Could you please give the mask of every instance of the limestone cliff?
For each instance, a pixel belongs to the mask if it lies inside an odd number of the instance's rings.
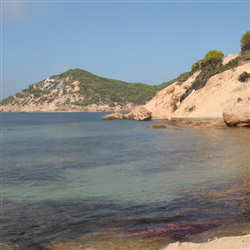
[[[178,81],[175,82],[171,85],[158,92],[157,93],[155,97],[148,102],[145,106],[148,110],[152,112],[152,116],[156,118],[159,117],[172,115],[178,109],[180,105],[180,98],[191,85],[194,80],[196,77],[200,72],[201,71],[198,71],[195,73],[185,81],[184,82]]]
[[[221,73],[214,76],[209,79],[205,87],[196,91],[193,91],[182,103],[179,108],[175,111],[174,115],[176,116],[199,117],[203,116],[208,117],[222,117],[223,112],[230,106],[237,104],[239,102],[244,102],[248,101],[249,106],[250,94],[250,81],[240,82],[238,78],[244,72],[250,72],[250,62],[245,62],[244,64]]]
[[[221,73],[216,74],[210,78],[204,87],[198,90],[194,90],[180,103],[180,99],[182,95],[192,84],[201,71],[197,71],[184,82],[175,82],[171,85],[158,92],[155,97],[148,102],[145,106],[152,114],[152,118],[157,119],[167,117],[213,117],[222,118],[223,113],[229,106],[233,106],[240,102],[244,102],[249,108],[250,113],[250,108],[249,104],[250,100],[250,80],[243,82],[238,79],[244,72],[250,73],[250,61],[246,60],[235,66]],[[224,65],[236,57],[234,56],[230,55],[224,59]]]

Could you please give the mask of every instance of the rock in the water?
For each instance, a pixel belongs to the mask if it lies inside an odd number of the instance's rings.
[[[247,101],[243,101],[235,104],[227,109],[227,110],[223,112],[223,118],[225,123],[229,126],[250,126],[250,102],[248,99]]]
[[[102,119],[107,120],[120,120],[124,119],[124,115],[120,113],[111,113],[113,114],[109,114],[102,117]]]
[[[106,115],[102,117],[102,119],[109,120],[117,120],[128,119],[142,121],[146,121],[151,119],[151,112],[147,110],[144,106],[139,106],[134,109],[128,114],[115,113]]]
[[[151,116],[152,112],[150,112],[150,111],[145,108],[147,107],[141,106],[137,106],[136,108],[132,110],[129,114],[125,115],[124,116],[128,119],[132,119],[140,121],[146,121],[151,119]]]
[[[162,124],[155,124],[151,127],[155,129],[166,128],[166,125]]]

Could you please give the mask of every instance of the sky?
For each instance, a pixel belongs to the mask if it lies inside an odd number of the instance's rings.
[[[98,0],[86,1],[76,0],[68,1],[50,0],[46,1],[38,0],[14,0],[1,0],[1,99],[27,88],[31,84],[38,82],[50,76],[64,72],[69,69],[81,68],[99,76],[131,82],[140,82],[152,85],[158,85],[173,79],[182,73],[191,70],[191,65],[196,61],[203,58],[209,50],[217,50],[221,51],[226,55],[240,52],[240,38],[250,27],[249,12],[249,0],[216,0],[187,0],[165,1],[117,0],[112,1]]]

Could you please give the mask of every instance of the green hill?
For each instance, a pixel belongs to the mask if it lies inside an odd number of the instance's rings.
[[[0,101],[2,106],[2,111],[26,111],[30,112],[35,111],[88,111],[93,109],[83,109],[89,105],[106,106],[110,107],[110,111],[118,106],[125,110],[133,107],[134,106],[145,104],[155,96],[156,92],[166,87],[176,81],[185,81],[192,72],[189,72],[182,74],[177,78],[168,82],[163,83],[158,86],[154,85],[154,86],[141,83],[128,83],[123,81],[110,79],[98,76],[81,69],[71,69],[59,75],[54,75],[37,83],[29,85],[26,89]],[[109,110],[107,107],[105,111]]]
[[[54,102],[56,106],[65,105],[86,106],[90,104],[115,106],[120,105],[122,106],[130,102],[135,105],[143,104],[150,100],[155,94],[159,90],[159,86],[152,86],[141,83],[129,83],[122,81],[110,79],[98,76],[81,69],[71,69],[61,74],[52,76],[44,80],[34,84],[32,84],[27,88],[22,91],[2,100],[1,105],[29,105],[27,104],[40,105]]]

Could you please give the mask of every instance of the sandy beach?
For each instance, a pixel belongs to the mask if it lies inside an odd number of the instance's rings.
[[[210,250],[224,250],[228,249],[243,250],[249,250],[250,248],[250,234],[247,235],[234,237],[225,237],[216,239],[212,241],[209,241],[205,243],[191,243],[187,242],[181,243],[179,242],[173,243],[164,248],[163,250],[201,250],[205,249]]]

